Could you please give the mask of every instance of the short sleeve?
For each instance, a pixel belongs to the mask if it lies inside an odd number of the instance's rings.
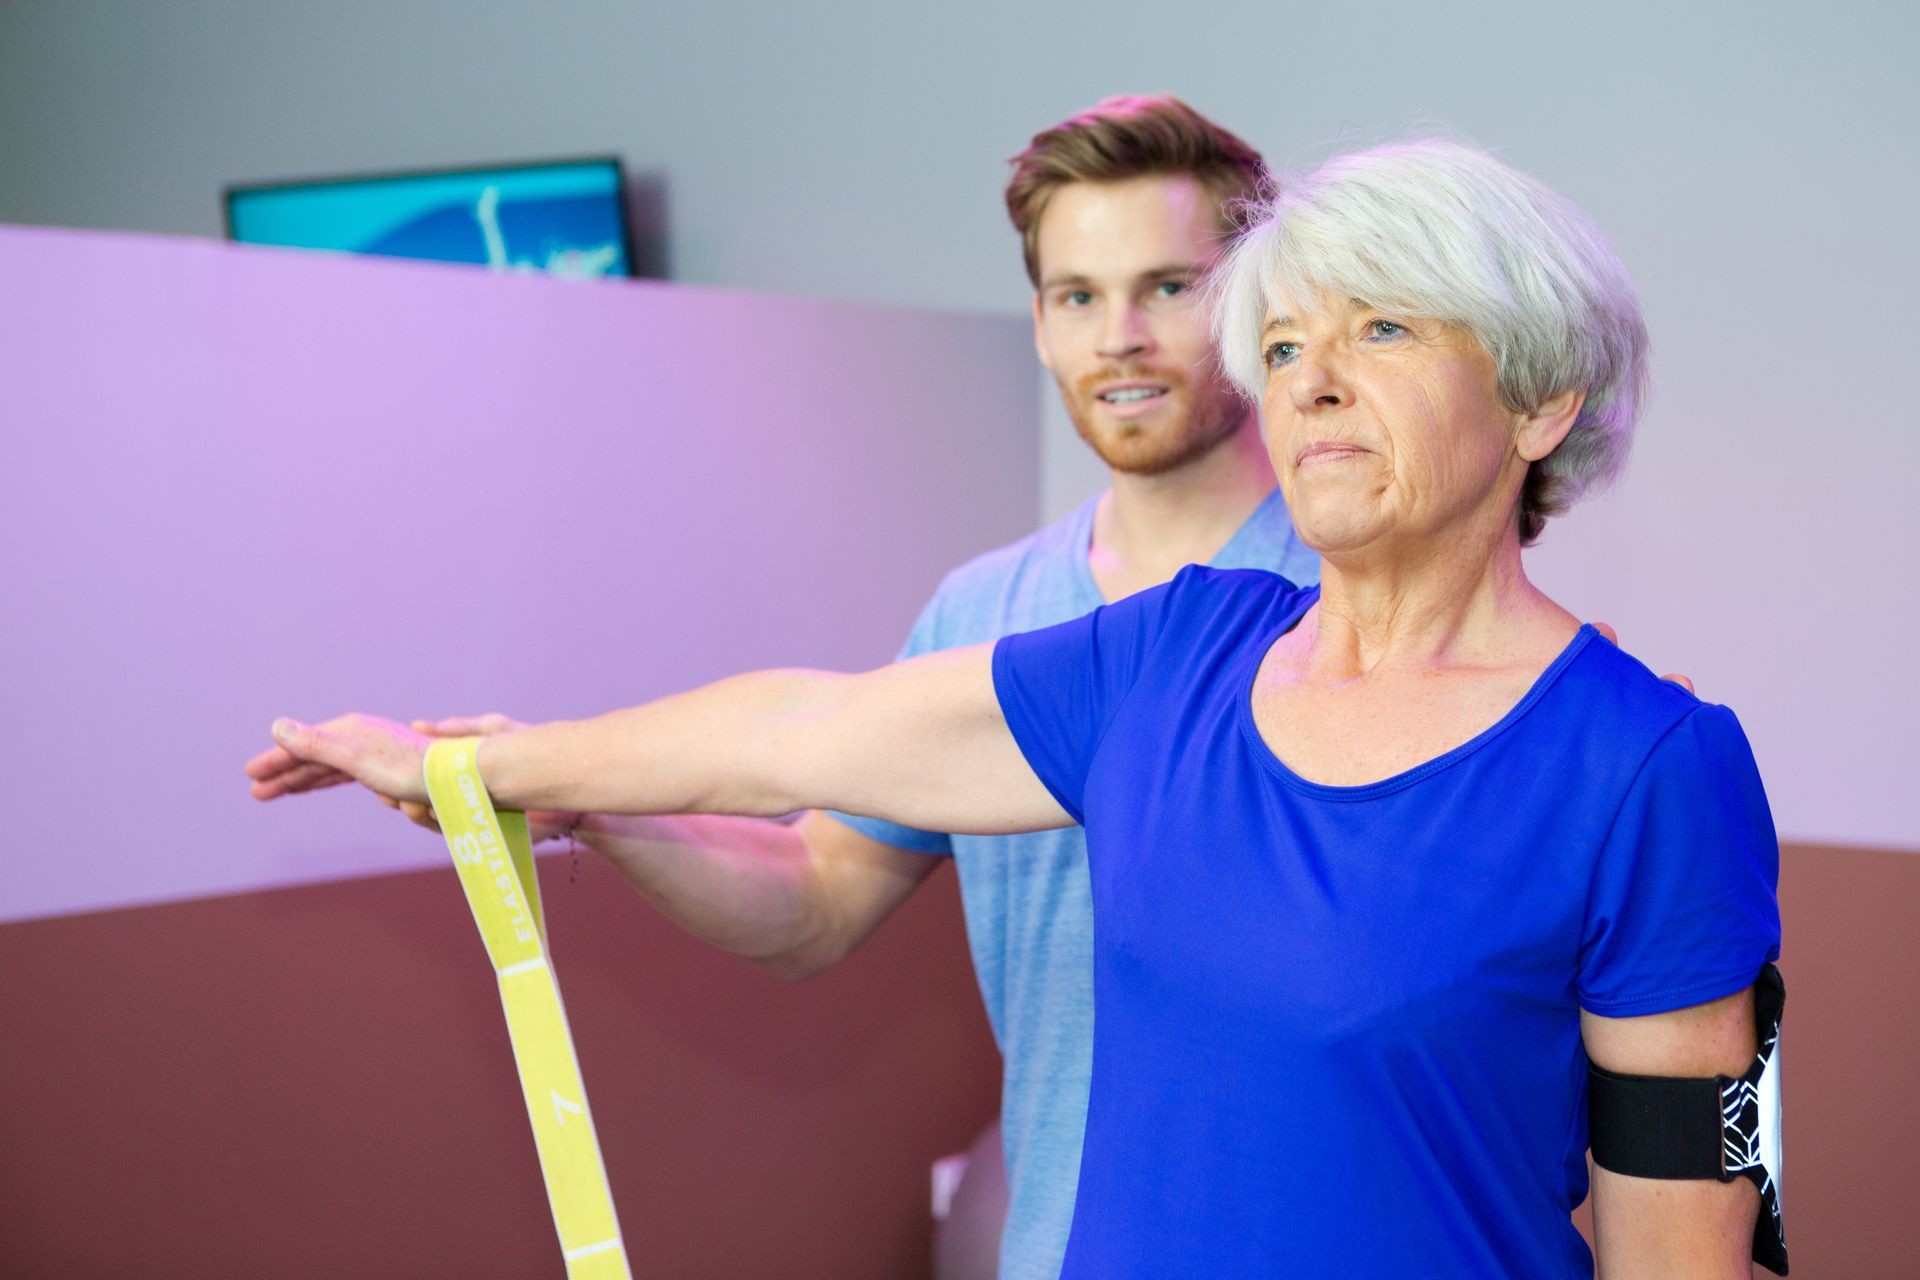
[[[827,811],[837,821],[870,838],[904,850],[936,856],[951,856],[953,851],[948,834],[925,831],[877,818]],[[902,661],[948,647],[942,642],[940,622],[941,605],[945,590],[945,584],[922,609],[895,661]]]
[[[1778,842],[1751,748],[1731,711],[1703,703],[1670,728],[1642,765],[1612,824],[1599,857],[1589,895],[1579,975],[1579,994],[1582,1007],[1602,1016],[1623,1017],[1667,1012],[1724,997],[1750,984],[1764,964],[1779,956]]]
[[[1171,597],[1194,571],[1189,567],[1170,583],[1098,608],[1088,615],[1050,628],[1004,637],[994,648],[992,668],[995,691],[1008,726],[1034,773],[1075,820],[1084,824],[1082,805],[1089,768],[1114,714],[1139,677],[1159,632]]]

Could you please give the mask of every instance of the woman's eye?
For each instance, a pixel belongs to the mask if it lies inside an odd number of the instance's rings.
[[[1278,369],[1290,363],[1297,357],[1299,349],[1297,343],[1277,342],[1266,347],[1264,353],[1265,366],[1271,371]]]
[[[1388,320],[1377,319],[1370,322],[1369,329],[1372,336],[1384,338],[1393,338],[1404,335],[1407,331],[1404,326]]]
[[[1186,292],[1188,287],[1184,281],[1162,281],[1155,289],[1156,296],[1163,298],[1169,298],[1181,295]]]

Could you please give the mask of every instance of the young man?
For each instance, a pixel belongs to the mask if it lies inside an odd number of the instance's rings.
[[[1111,98],[1039,135],[1015,161],[1006,204],[1024,243],[1040,359],[1054,377],[1075,427],[1111,470],[1112,487],[1057,523],[951,572],[921,615],[901,656],[970,645],[1062,622],[1167,580],[1188,563],[1266,567],[1304,584],[1318,579],[1319,558],[1296,539],[1277,490],[1254,413],[1217,372],[1206,315],[1191,290],[1230,234],[1230,205],[1256,193],[1265,168],[1251,147],[1173,98]],[[956,858],[976,972],[1005,1063],[1002,1121],[1008,1200],[999,1274],[1012,1280],[1051,1280],[1059,1271],[1073,1209],[1092,1058],[1092,913],[1084,837],[1079,829],[1006,837],[928,835],[874,819],[827,817],[886,848]]]
[[[1318,579],[1318,558],[1295,538],[1261,442],[1256,416],[1216,369],[1206,316],[1191,288],[1229,237],[1231,205],[1256,193],[1265,171],[1255,150],[1175,98],[1113,97],[1039,134],[1016,159],[1006,198],[1033,285],[1036,345],[1079,433],[1112,470],[1112,487],[1056,524],[953,570],[920,615],[901,656],[968,645],[1065,621],[1167,580],[1188,563],[1270,568],[1302,584]],[[565,826],[615,863],[646,897],[683,927],[784,977],[808,976],[841,960],[948,855],[957,861],[974,964],[1005,1063],[1003,1134],[1009,1198],[998,1273],[1009,1280],[1052,1280],[1058,1273],[1072,1216],[1092,1055],[1092,915],[1084,839],[1079,829],[1006,837],[947,836],[846,815],[812,813],[790,826],[719,817],[553,817],[536,824],[549,832]],[[416,726],[444,734],[494,731],[512,722],[490,717]]]

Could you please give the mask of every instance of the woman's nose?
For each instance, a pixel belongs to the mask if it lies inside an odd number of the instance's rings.
[[[1304,413],[1341,407],[1351,402],[1351,396],[1345,385],[1338,362],[1330,353],[1309,349],[1298,356],[1288,382],[1289,394],[1296,411]]]

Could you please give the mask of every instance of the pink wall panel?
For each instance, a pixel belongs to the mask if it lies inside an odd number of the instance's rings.
[[[841,305],[635,282],[581,284],[424,264],[249,249],[193,241],[0,227],[0,723],[0,770],[20,796],[10,836],[23,857],[0,894],[0,921],[433,865],[445,852],[359,795],[264,808],[247,799],[238,768],[277,713],[313,718],[353,708],[404,716],[501,709],[529,718],[590,714],[759,665],[861,667],[888,659],[946,567],[1030,529],[1036,508],[1034,362],[1024,321]]]

